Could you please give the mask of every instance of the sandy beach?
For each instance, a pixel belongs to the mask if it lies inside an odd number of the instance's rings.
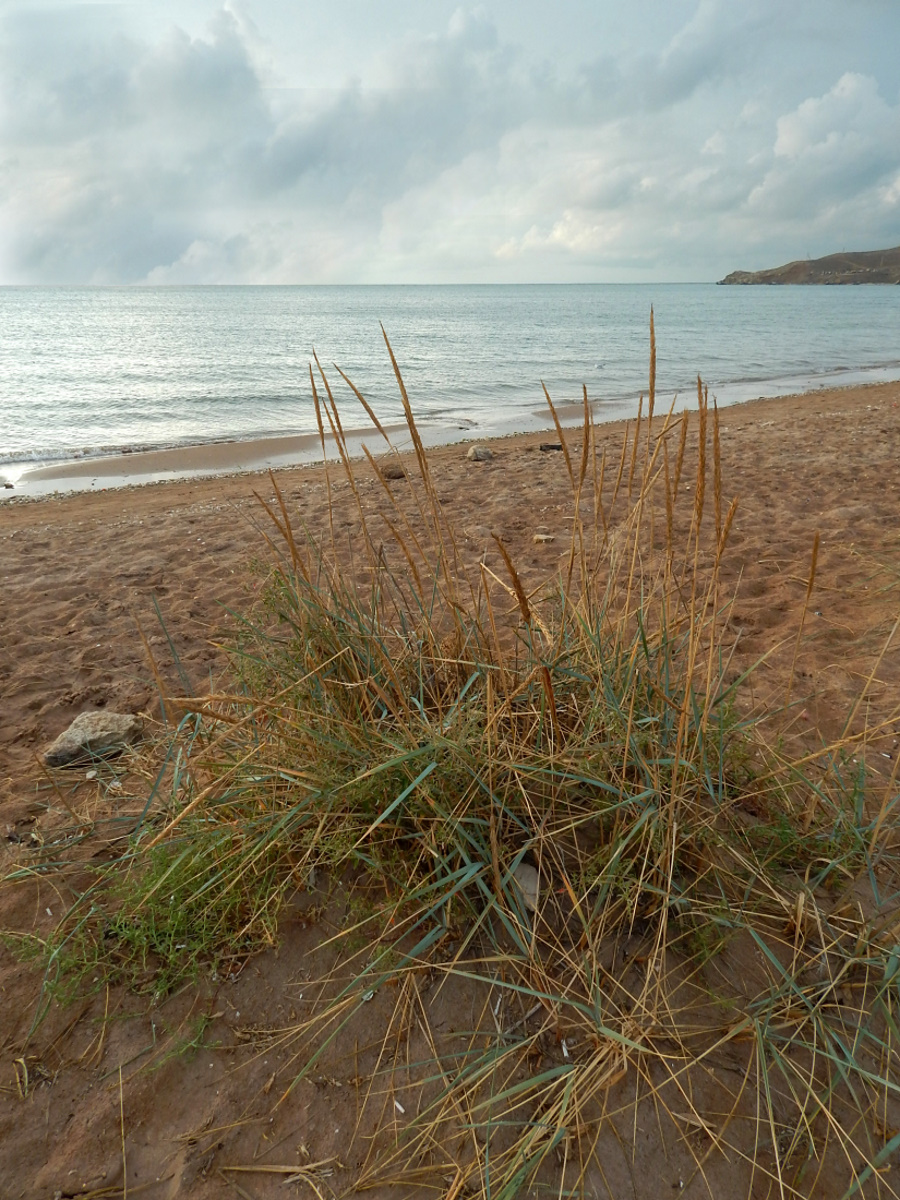
[[[39,752],[82,710],[101,707],[156,716],[155,691],[138,624],[171,685],[179,687],[169,639],[196,694],[220,678],[226,660],[218,644],[252,602],[263,575],[250,564],[266,558],[267,519],[255,494],[272,499],[270,476],[244,473],[0,503],[0,674],[4,716],[0,726],[0,827],[4,869],[16,860],[25,835],[51,836],[62,810],[37,793]],[[723,492],[739,499],[723,579],[737,599],[729,622],[739,637],[734,663],[741,668],[770,652],[748,687],[753,705],[777,704],[784,697],[817,531],[820,542],[815,586],[796,662],[795,701],[787,734],[813,743],[836,736],[861,688],[877,665],[865,712],[873,724],[893,708],[900,683],[900,639],[878,661],[900,611],[900,382],[749,402],[721,412]],[[90,1005],[52,1014],[29,1051],[57,1081],[23,1105],[13,1062],[22,1055],[41,980],[0,945],[0,1192],[11,1197],[76,1194],[58,1189],[112,1186],[119,1161],[119,1080],[100,1076],[146,1042],[148,1026],[120,1022],[97,1054]],[[128,1120],[140,1133],[131,1152],[147,1181],[165,1177],[147,1196],[231,1196],[239,1194],[207,1167],[221,1144],[259,1150],[263,1127],[252,1122],[210,1138],[196,1133],[236,1123],[271,1071],[259,1056],[241,1073],[234,1025],[287,1015],[286,972],[313,934],[298,932],[291,955],[267,957],[208,1014],[222,1050],[169,1061],[158,1073],[129,1077]],[[493,461],[469,462],[464,445],[440,446],[428,451],[437,492],[472,559],[492,552],[491,532],[498,532],[529,587],[552,575],[564,551],[571,490],[561,453],[539,448],[556,435],[525,434],[492,442]],[[313,530],[325,530],[329,492],[321,464],[273,472],[293,516]],[[49,931],[55,906],[52,880],[38,879],[0,892],[2,926]],[[315,1158],[340,1153],[341,1094],[318,1091],[306,1140]],[[333,467],[331,484],[339,536],[350,545],[360,526],[345,481]],[[383,503],[383,486],[365,464],[359,469],[363,502],[374,510]],[[191,1018],[191,998],[181,995],[168,1015],[172,1029]],[[597,449],[621,445],[622,424],[597,429]],[[277,1194],[278,1180],[261,1176],[246,1185],[255,1198]],[[890,770],[900,731],[889,728],[883,738],[884,771]],[[173,1100],[160,1108],[153,1099],[161,1085]],[[282,1113],[267,1134],[275,1144]]]
[[[155,605],[199,690],[222,661],[212,642],[229,624],[228,611],[252,603],[254,580],[246,565],[267,552],[261,530],[268,521],[254,493],[272,499],[269,475],[264,472],[109,488],[95,495],[73,494],[0,504],[0,558],[4,590],[0,632],[6,716],[0,734],[5,792],[20,792],[29,757],[83,709],[100,704],[133,712],[152,704],[152,689],[135,623],[139,620],[153,646],[165,643]],[[739,591],[738,615],[746,629],[738,652],[749,658],[790,636],[816,530],[822,543],[817,572],[818,616],[804,647],[814,673],[818,721],[852,694],[867,659],[892,621],[900,536],[896,526],[900,432],[900,382],[749,402],[721,412],[724,492],[739,499],[726,578]],[[562,538],[571,490],[561,455],[538,450],[553,434],[525,434],[492,442],[494,462],[468,462],[465,445],[438,446],[428,452],[442,502],[474,553],[489,547],[491,530],[500,530],[513,559],[533,584],[551,572],[561,550],[557,541],[538,548],[531,540],[538,525]],[[322,465],[273,472],[297,520],[313,530],[325,530],[328,497]],[[597,427],[598,452],[620,446],[624,422]],[[381,486],[364,463],[359,471],[365,495],[377,508]],[[197,469],[225,466],[214,447],[198,452]],[[339,468],[332,467],[333,493],[339,505],[349,499]],[[348,503],[341,520],[352,538],[355,516]],[[116,459],[114,479],[120,480],[124,459]],[[777,673],[777,655],[765,673]]]

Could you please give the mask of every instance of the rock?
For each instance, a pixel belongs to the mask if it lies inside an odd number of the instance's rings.
[[[555,539],[554,535],[548,533],[538,532],[534,534],[532,539],[534,544],[541,544],[553,542]]]
[[[518,888],[526,907],[531,911],[537,911],[538,904],[540,879],[538,871],[528,863],[522,862],[515,869],[513,873],[513,879]]]
[[[546,442],[540,444],[539,449],[543,452],[562,451],[563,448],[561,443],[552,443]]]
[[[493,452],[489,447],[482,445],[472,445],[468,450],[466,456],[468,460],[479,462],[488,462],[493,460],[495,456]]]
[[[94,758],[111,756],[119,753],[139,740],[142,732],[142,723],[139,717],[132,714],[122,714],[109,711],[89,711],[80,714],[71,724],[51,745],[44,754],[44,762],[51,767],[74,765]]]
[[[393,463],[389,463],[379,467],[379,471],[382,477],[386,480],[399,480],[405,478],[405,473],[403,469],[399,464]]]

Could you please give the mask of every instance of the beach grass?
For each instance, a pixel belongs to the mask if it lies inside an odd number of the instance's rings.
[[[329,376],[316,361],[309,373],[321,437],[333,436],[356,508],[357,534],[298,528],[281,493],[261,502],[269,566],[263,601],[236,626],[228,687],[201,697],[160,691],[166,724],[144,813],[123,854],[98,866],[52,939],[19,946],[44,962],[46,1003],[102,980],[164,995],[186,980],[222,975],[279,939],[279,918],[293,906],[322,913],[342,894],[343,922],[322,935],[337,956],[318,981],[317,1005],[278,1035],[294,1065],[278,1083],[282,1097],[361,1038],[369,1048],[357,1123],[361,1161],[356,1186],[405,1185],[447,1196],[599,1195],[610,1145],[628,1143],[634,1171],[638,1123],[666,1150],[689,1151],[687,1186],[727,1164],[747,1196],[894,1195],[889,1169],[900,1151],[900,957],[895,779],[877,785],[866,769],[867,730],[858,703],[839,742],[791,756],[774,736],[777,714],[751,712],[734,658],[733,599],[720,580],[735,511],[720,464],[718,412],[699,380],[695,413],[657,412],[652,328],[650,390],[616,457],[598,453],[586,392],[581,428],[556,430],[571,488],[570,536],[558,569],[538,591],[527,588],[501,537],[475,561],[440,501],[400,371],[389,347],[414,453],[400,457],[362,396],[353,389],[386,442],[382,452],[351,462]],[[469,1015],[450,1038],[431,1023],[432,1003],[465,995]],[[357,484],[364,471],[380,481],[387,515],[373,518]],[[814,545],[797,646],[815,578]],[[383,454],[402,468],[387,480]]]

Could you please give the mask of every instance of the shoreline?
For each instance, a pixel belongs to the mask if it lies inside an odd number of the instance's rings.
[[[0,465],[0,505],[13,499],[34,499],[61,494],[119,489],[156,483],[197,480],[286,469],[323,463],[319,433],[310,432],[141,449],[32,463],[20,462]],[[826,376],[770,382],[768,391],[760,391],[760,382],[728,385],[715,394],[720,410],[755,403],[857,389],[877,388],[900,380],[900,368],[880,367],[830,373]],[[556,432],[549,407],[526,408],[488,428],[429,426],[425,421],[417,428],[427,448]],[[637,417],[638,397],[628,400],[590,400],[596,426],[618,426]],[[373,425],[344,430],[351,457],[362,459],[364,444],[377,458],[391,451]],[[581,426],[582,404],[562,403],[555,407],[561,424],[568,428]],[[676,412],[697,408],[694,395],[686,393],[656,406],[659,417],[672,405]],[[413,447],[404,424],[385,425],[396,449],[402,453]],[[340,460],[330,431],[325,438],[329,461]]]
[[[299,434],[132,451],[44,463],[22,470],[9,489],[9,481],[0,471],[0,500],[18,497],[35,499],[61,493],[123,488],[158,483],[194,480],[244,474],[321,462],[321,444],[318,434]],[[354,448],[366,438],[381,437],[373,426],[368,430],[346,430],[347,443]],[[325,443],[334,448],[334,437],[328,433]],[[388,432],[404,433],[400,427],[391,427]],[[339,458],[335,449],[333,459]]]

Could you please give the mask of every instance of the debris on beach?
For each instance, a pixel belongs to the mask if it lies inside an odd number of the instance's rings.
[[[495,456],[493,451],[488,447],[484,445],[472,445],[467,452],[466,456],[468,460],[478,462],[488,462],[493,460]]]

